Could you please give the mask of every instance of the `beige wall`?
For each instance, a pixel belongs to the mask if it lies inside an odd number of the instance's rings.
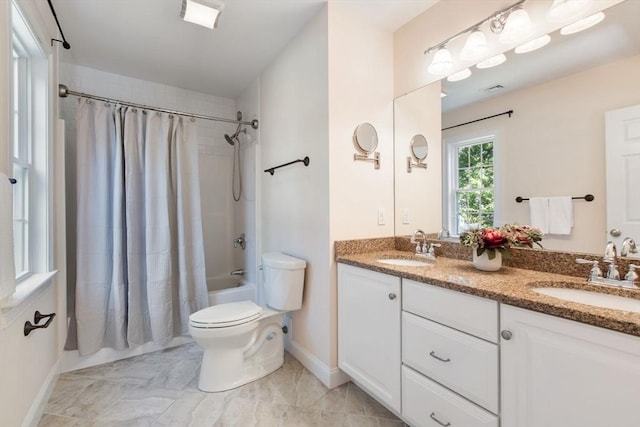
[[[472,133],[488,127],[497,128],[502,132],[503,154],[502,165],[504,169],[502,206],[504,222],[530,223],[528,203],[515,203],[515,196],[579,196],[589,193],[595,196],[594,202],[574,201],[574,227],[571,236],[546,236],[542,242],[546,249],[601,253],[606,242],[605,129],[604,115],[607,111],[640,103],[640,81],[637,74],[640,69],[640,56],[634,56],[480,103],[448,113],[442,118],[444,127],[511,109],[515,111],[511,119],[506,116],[444,132],[445,141],[465,133]]]
[[[328,166],[330,173],[330,233],[329,244],[331,272],[329,286],[330,328],[330,366],[334,369],[337,365],[337,276],[333,250],[334,240],[394,236],[393,149],[393,33],[376,28],[353,13],[351,9],[339,2],[329,2],[329,142],[330,156]],[[374,169],[373,162],[353,161],[354,148],[352,136],[357,125],[367,121],[376,128],[379,141],[376,151],[380,153],[380,169]],[[378,224],[378,212],[380,208],[384,213],[384,224]]]
[[[395,234],[399,236],[410,235],[417,228],[429,233],[437,233],[442,228],[442,186],[441,113],[440,82],[438,81],[411,93],[396,99],[394,105],[395,139]],[[428,155],[424,162],[427,164],[427,169],[412,168],[411,174],[407,172],[407,157],[411,156],[410,145],[411,138],[417,134],[425,135],[428,143]],[[408,223],[404,223],[403,216],[406,210],[408,214]]]

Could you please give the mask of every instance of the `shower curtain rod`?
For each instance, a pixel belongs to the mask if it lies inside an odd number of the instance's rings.
[[[70,95],[73,96],[87,98],[106,102],[115,103],[145,110],[151,110],[171,114],[184,116],[194,118],[231,123],[250,126],[254,129],[258,129],[259,124],[258,120],[245,121],[241,120],[241,113],[238,114],[238,120],[229,119],[191,113],[161,108],[109,98],[69,90],[67,86],[63,84],[59,84],[59,89],[58,93],[59,97],[64,98]]]

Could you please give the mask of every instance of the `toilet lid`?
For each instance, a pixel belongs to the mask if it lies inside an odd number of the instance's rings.
[[[249,322],[261,316],[262,308],[251,301],[243,301],[231,303],[221,304],[212,306],[191,314],[189,318],[192,326],[205,328],[226,327]]]

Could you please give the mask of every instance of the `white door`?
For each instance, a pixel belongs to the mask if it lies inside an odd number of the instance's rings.
[[[614,241],[620,253],[623,238],[632,237],[640,246],[640,105],[606,112],[606,168],[607,198],[607,240]],[[640,257],[640,253],[628,255],[631,256]]]

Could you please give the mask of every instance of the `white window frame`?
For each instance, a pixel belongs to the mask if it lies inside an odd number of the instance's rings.
[[[12,58],[14,50],[20,57],[17,69],[21,76],[18,90],[20,95],[19,105],[21,112],[16,130],[13,117],[11,123],[11,141],[10,148],[12,167],[10,173],[14,172],[15,168],[24,169],[24,176],[15,178],[20,180],[16,185],[23,185],[24,200],[14,200],[14,206],[22,201],[27,217],[18,219],[27,225],[26,240],[24,241],[25,267],[24,271],[16,270],[16,285],[28,282],[30,277],[42,273],[49,273],[52,268],[52,238],[49,224],[51,220],[50,175],[50,133],[51,126],[49,114],[49,62],[47,56],[18,7],[12,1]],[[11,108],[15,108],[13,101],[15,95],[14,74],[15,70],[12,65],[11,73],[12,85],[12,99]],[[20,134],[21,142],[16,153],[15,132]],[[18,241],[17,236],[14,236],[14,246]],[[16,192],[14,188],[14,199]]]
[[[499,226],[502,222],[502,199],[501,192],[502,154],[501,131],[498,129],[487,129],[472,132],[462,133],[443,139],[444,146],[443,155],[443,224],[450,232],[452,237],[458,237],[462,230],[457,230],[457,222],[456,193],[458,178],[457,174],[458,168],[458,161],[457,152],[460,147],[491,141],[493,142],[494,200],[494,225]]]

